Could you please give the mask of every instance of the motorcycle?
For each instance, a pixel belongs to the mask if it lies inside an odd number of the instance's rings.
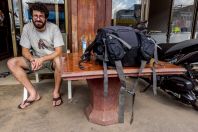
[[[198,74],[198,67],[197,69],[194,67],[198,66],[198,56],[198,39],[190,39],[192,40],[187,40],[177,43],[164,43],[158,44],[158,60],[163,61],[165,61],[176,65],[180,65],[186,68],[187,72],[183,75],[158,75],[156,79],[158,87],[173,97],[177,100],[183,103],[190,105],[192,105],[195,110],[198,110],[198,98],[197,100],[198,94],[198,80],[197,82]],[[145,92],[148,88],[152,86],[152,79],[148,78],[141,78],[150,84],[142,90],[141,91],[141,92]],[[140,23],[140,25],[135,27],[141,27],[140,30],[145,32],[144,25],[147,22],[142,22],[144,23]]]

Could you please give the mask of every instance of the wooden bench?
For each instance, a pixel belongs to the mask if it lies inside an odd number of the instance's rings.
[[[71,53],[69,54],[65,54],[63,60],[62,74],[62,78],[65,80],[87,80],[88,86],[90,88],[91,92],[91,97],[89,106],[86,109],[86,115],[89,121],[97,124],[104,125],[108,125],[118,123],[118,98],[120,86],[120,82],[117,76],[117,73],[115,69],[108,69],[109,84],[107,85],[109,86],[108,91],[108,96],[104,98],[103,91],[103,68],[102,66],[95,63],[95,61],[91,61],[84,64],[85,69],[81,70],[78,65],[78,64],[81,54],[77,53]],[[156,71],[158,75],[167,75],[184,74],[186,70],[184,68],[164,62],[160,62],[156,67]],[[126,76],[132,76],[136,77],[138,74],[139,67],[128,67],[123,69]],[[152,66],[148,64],[144,69],[142,75],[151,75],[152,73]]]

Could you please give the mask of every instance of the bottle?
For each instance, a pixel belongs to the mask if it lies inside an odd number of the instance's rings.
[[[84,35],[83,35],[81,40],[82,46],[82,52],[84,53],[86,49],[87,43]]]

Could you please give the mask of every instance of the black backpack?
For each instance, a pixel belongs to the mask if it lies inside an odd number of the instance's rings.
[[[95,53],[96,57],[99,61],[103,61],[105,58],[105,60],[109,66],[115,66],[114,61],[117,60],[121,60],[123,66],[140,66],[141,62],[141,60],[144,60],[148,62],[153,57],[155,44],[154,44],[153,40],[150,39],[140,32],[135,32],[135,31],[132,27],[120,26],[111,26],[99,29],[98,28],[97,34],[95,39],[87,48],[81,58],[81,62],[89,60],[92,49],[94,54]],[[80,64],[81,68],[84,68],[81,66]]]
[[[125,91],[133,95],[132,102],[134,102],[135,96],[135,88],[138,82],[139,78],[138,79],[135,83],[131,90],[131,91],[126,89],[126,84],[125,77],[123,71],[123,67],[130,66],[140,66],[139,74],[140,74],[145,66],[146,63],[150,61],[150,59],[154,56],[155,46],[156,48],[154,41],[140,32],[134,31],[136,30],[131,27],[121,26],[111,26],[99,29],[98,28],[97,34],[94,41],[88,46],[84,53],[81,57],[81,59],[79,62],[79,66],[82,70],[83,69],[85,68],[80,64],[83,62],[89,61],[90,59],[91,53],[92,51],[95,55],[98,62],[103,65],[104,71],[104,96],[108,96],[108,82],[107,67],[109,66],[113,66],[116,68],[121,84],[119,99],[119,121],[120,123],[124,122],[124,95]],[[134,115],[132,111],[132,116]],[[133,116],[132,118],[131,119],[131,123],[132,121]]]

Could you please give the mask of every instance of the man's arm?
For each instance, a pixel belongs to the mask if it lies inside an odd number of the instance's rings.
[[[50,60],[52,60],[57,57],[62,55],[62,47],[60,46],[61,47],[56,47],[54,52],[52,54],[46,55],[40,58],[41,61],[44,62]]]
[[[46,55],[42,57],[38,58],[33,58],[33,60],[31,62],[32,66],[32,70],[36,70],[40,68],[41,66],[42,68],[43,62],[50,60],[52,60],[57,57],[62,55],[62,47],[60,46],[61,47],[56,47],[54,52],[52,54]]]
[[[22,54],[26,59],[30,61],[30,62],[34,60],[34,59],[31,53],[29,52],[31,51],[27,48],[22,47]]]
[[[34,59],[29,49],[27,48],[22,47],[22,54],[26,59],[30,61],[31,65],[31,69],[34,70],[35,70],[39,69],[42,65],[37,64],[39,63],[36,64],[35,61],[35,57]]]

